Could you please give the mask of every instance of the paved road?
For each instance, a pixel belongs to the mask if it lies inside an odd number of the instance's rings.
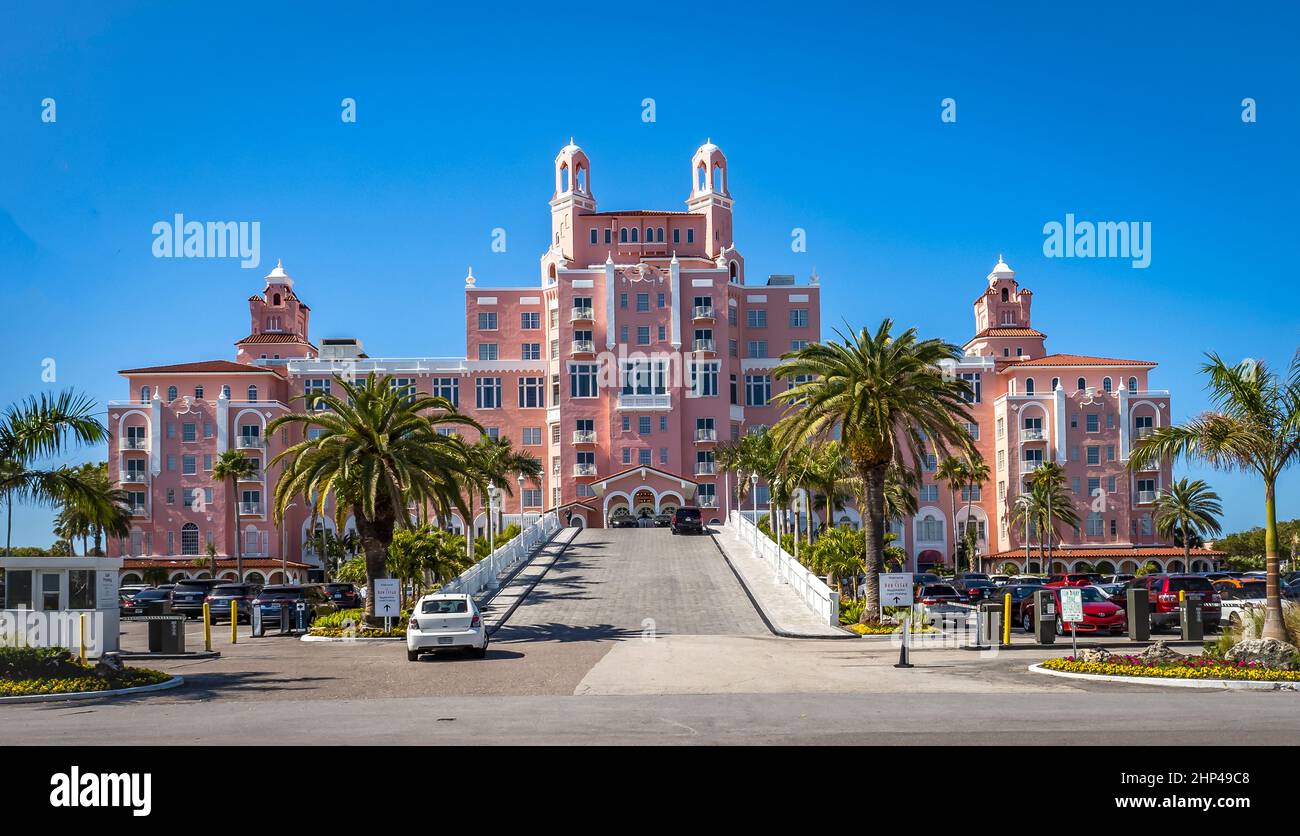
[[[573,642],[629,639],[653,635],[771,635],[709,536],[673,536],[668,529],[592,529],[582,532],[493,638],[501,643],[547,640]]]

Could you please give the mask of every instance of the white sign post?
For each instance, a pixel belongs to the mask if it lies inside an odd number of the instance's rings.
[[[390,624],[389,619],[396,618],[400,615],[400,583],[398,579],[387,578],[374,580],[372,593],[375,597],[374,613],[385,619],[385,630],[389,630]]]
[[[1072,647],[1073,655],[1077,658],[1077,623],[1082,621],[1084,617],[1083,609],[1082,588],[1062,588],[1060,592],[1061,608],[1061,616],[1062,620],[1071,624]]]

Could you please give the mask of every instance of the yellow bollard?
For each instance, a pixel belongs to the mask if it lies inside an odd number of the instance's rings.
[[[211,616],[210,605],[206,602],[203,603],[203,625],[205,650],[211,652],[212,648],[211,627]]]
[[[1002,645],[1009,646],[1011,642],[1011,609],[1012,597],[1009,592],[1004,595],[1003,626],[1003,630]]]
[[[80,661],[84,666],[87,662],[86,621],[86,613],[81,613],[79,619]]]
[[[231,644],[237,644],[237,611],[237,601],[233,600],[231,602]]]

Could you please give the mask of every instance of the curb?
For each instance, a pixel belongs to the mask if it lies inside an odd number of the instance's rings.
[[[119,657],[124,660],[133,661],[148,661],[152,660],[163,661],[178,660],[182,661],[189,660],[216,659],[222,655],[219,651],[197,651],[192,653],[174,654],[130,653],[120,653]]]
[[[1048,670],[1037,663],[1028,667],[1029,672],[1058,677],[1098,681],[1116,682],[1171,687],[1229,690],[1285,691],[1300,691],[1300,682],[1264,682],[1241,680],[1188,679],[1093,674]]]
[[[184,684],[184,677],[176,675],[169,679],[155,684],[118,689],[99,691],[0,697],[0,705],[10,704],[35,703],[80,700],[146,693],[171,689]]]
[[[486,634],[490,637],[495,635],[508,621],[518,607],[524,602],[580,533],[587,530],[585,527],[579,527],[565,526],[575,531],[561,546],[549,563],[538,575],[495,624],[488,626]],[[565,529],[563,528],[542,547],[543,548],[557,542]],[[519,571],[536,560],[535,556],[521,565]],[[507,584],[503,584],[492,597],[489,601],[495,598]]]
[[[327,642],[346,643],[406,641],[405,637],[338,637],[314,636],[307,634],[300,637],[300,641],[305,642]]]
[[[825,640],[860,639],[864,637],[838,627],[833,627],[839,634],[824,635],[818,634],[797,633],[781,629],[776,626],[754,594],[742,575],[735,567],[725,549],[720,545],[714,532],[710,531],[710,539],[717,549],[730,569],[761,619],[772,634],[784,638],[802,640]]]

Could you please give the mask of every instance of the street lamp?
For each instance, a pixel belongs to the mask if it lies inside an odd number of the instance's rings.
[[[757,485],[759,478],[757,471],[753,471],[750,476],[751,488],[751,495],[753,510],[753,524],[754,530],[753,539],[753,548],[756,553],[758,549],[757,508]]]
[[[495,512],[495,502],[499,490],[493,482],[488,487],[487,491],[488,495],[488,501],[487,530],[489,542],[489,555],[494,551],[494,528],[493,524]]]
[[[793,523],[794,533],[794,556],[797,562],[799,557],[799,518],[803,508],[806,497],[806,490],[802,487],[795,489],[794,498],[794,519]]]
[[[525,477],[521,472],[517,477],[518,487],[519,485],[520,507],[520,517],[519,524],[521,531],[524,526],[524,512],[525,505],[524,498],[524,487]]]

